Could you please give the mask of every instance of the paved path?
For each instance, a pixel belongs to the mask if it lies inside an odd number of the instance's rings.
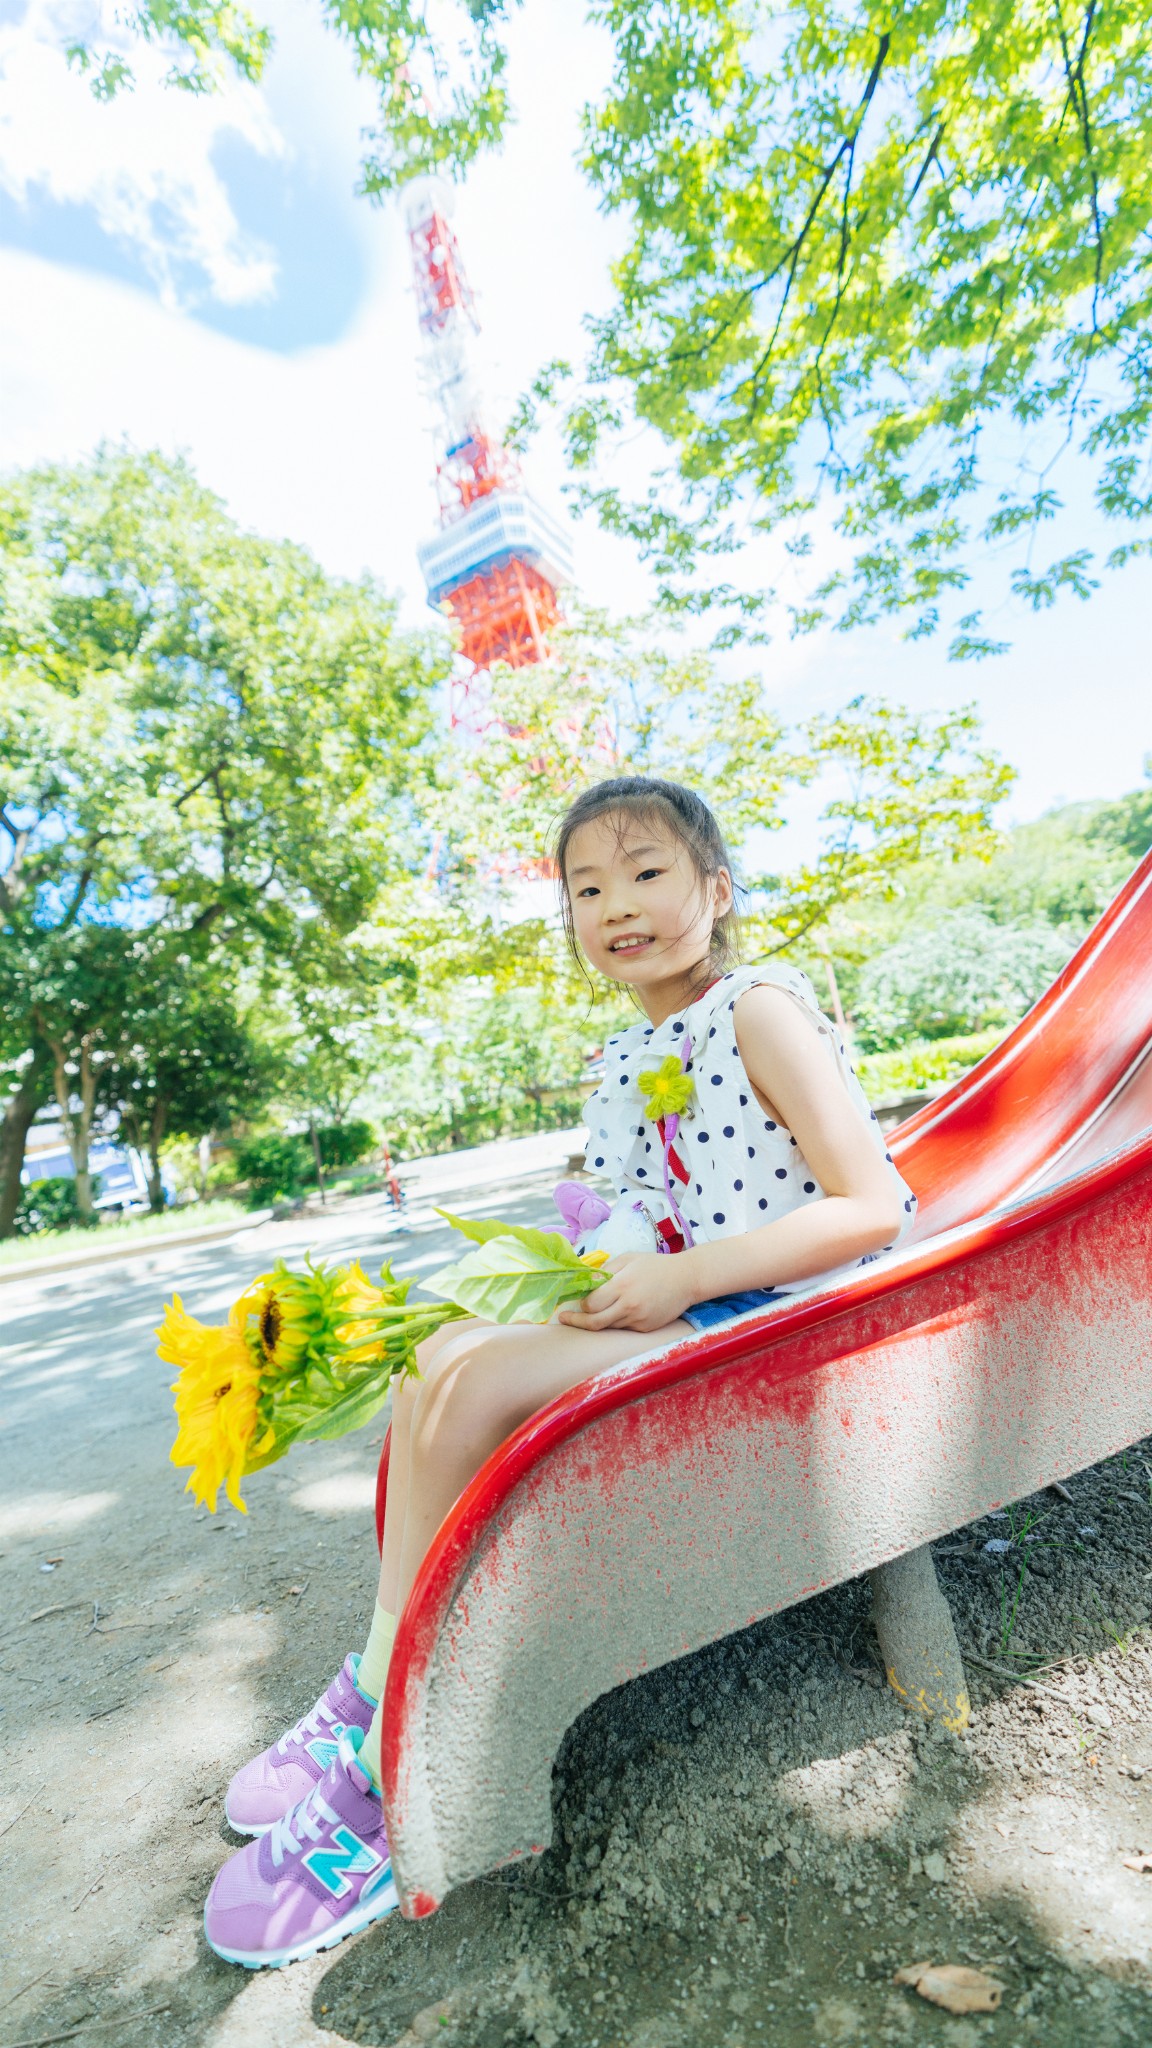
[[[310,1704],[344,1654],[361,1640],[376,1582],[370,1503],[384,1420],[336,1444],[309,1444],[245,1484],[251,1513],[208,1515],[191,1503],[167,1457],[173,1433],[169,1370],[156,1360],[154,1333],[164,1302],[175,1290],[200,1318],[219,1321],[244,1284],[276,1258],[360,1256],[370,1273],[388,1256],[398,1274],[420,1280],[460,1247],[432,1204],[527,1222],[545,1220],[574,1138],[563,1132],[427,1162],[406,1177],[411,1199],[403,1226],[379,1195],[200,1246],[164,1247],[106,1266],[15,1281],[0,1291],[0,1695],[9,1766],[0,1799],[0,1831],[7,1877],[0,1917],[0,2047],[85,2023],[85,2038],[133,2048],[335,2041],[312,2021],[309,1990],[300,1971],[257,1980],[217,1962],[205,1948],[198,1921],[204,1892],[231,1841],[222,1827],[220,1799],[231,1770]],[[308,1987],[329,1962],[307,1967]]]

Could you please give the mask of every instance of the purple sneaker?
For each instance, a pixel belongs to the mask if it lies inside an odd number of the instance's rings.
[[[397,1904],[381,1801],[357,1757],[363,1734],[357,1728],[342,1735],[334,1762],[301,1803],[259,1839],[236,1851],[218,1872],[204,1906],[206,1941],[221,1958],[250,1968],[279,1967],[332,1947],[391,1911]]]
[[[229,1825],[240,1834],[260,1836],[285,1815],[293,1810],[322,1778],[336,1756],[340,1737],[352,1727],[366,1733],[376,1708],[355,1686],[360,1657],[351,1655],[312,1710],[285,1735],[236,1773],[225,1796],[225,1812]]]

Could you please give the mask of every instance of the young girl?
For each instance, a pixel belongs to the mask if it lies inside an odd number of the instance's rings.
[[[587,1378],[867,1261],[894,1244],[911,1222],[915,1201],[897,1173],[840,1042],[803,975],[786,966],[736,967],[732,866],[711,811],[688,789],[656,779],[624,777],[594,785],[572,805],[558,833],[557,864],[568,936],[591,970],[628,987],[646,1018],[607,1043],[604,1081],[587,1106],[590,1167],[611,1181],[618,1200],[596,1241],[619,1246],[604,1286],[542,1327],[453,1322],[420,1348],[420,1377],[396,1383],[379,1598],[364,1653],[350,1656],[310,1713],[232,1779],[225,1805],[231,1827],[254,1838],[221,1868],[205,1906],[206,1937],[220,1956],[252,1967],[283,1964],[331,1947],[396,1904],[380,1795],[380,1713],[396,1621],[435,1531],[484,1460],[526,1418]]]

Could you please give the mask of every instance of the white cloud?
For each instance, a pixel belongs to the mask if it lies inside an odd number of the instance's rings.
[[[236,306],[270,297],[277,271],[273,253],[242,230],[211,154],[224,135],[238,137],[263,158],[283,158],[287,147],[258,88],[230,78],[215,95],[199,95],[163,86],[170,59],[162,49],[131,43],[111,20],[96,33],[100,46],[130,53],[136,84],[105,105],[95,100],[87,80],[67,64],[64,49],[75,28],[60,0],[30,0],[22,21],[0,28],[0,185],[21,203],[37,197],[91,207],[102,229],[140,254],[165,304],[174,305],[189,297],[188,272],[219,302]]]

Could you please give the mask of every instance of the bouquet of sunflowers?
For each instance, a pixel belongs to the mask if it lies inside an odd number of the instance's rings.
[[[376,1285],[357,1261],[331,1269],[307,1259],[303,1270],[292,1270],[282,1261],[251,1282],[231,1308],[224,1326],[208,1326],[188,1314],[177,1295],[167,1307],[159,1331],[158,1357],[178,1370],[173,1389],[178,1427],[171,1462],[193,1468],[185,1489],[214,1512],[221,1485],[233,1506],[245,1513],[240,1480],[283,1457],[294,1442],[340,1436],[368,1421],[386,1402],[394,1376],[417,1374],[416,1347],[446,1322],[472,1315],[496,1322],[544,1323],[561,1303],[579,1298],[602,1284],[603,1250],[580,1256],[566,1237],[498,1222],[464,1221],[440,1211],[475,1247],[424,1285],[437,1300],[408,1302],[409,1282],[397,1282],[386,1263]]]

